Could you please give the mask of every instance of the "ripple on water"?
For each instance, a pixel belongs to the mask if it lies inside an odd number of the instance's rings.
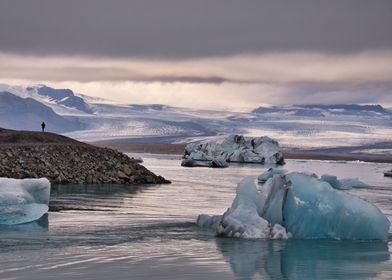
[[[172,185],[134,187],[130,186],[57,186],[52,195],[50,208],[59,212],[51,212],[47,218],[38,222],[14,227],[0,228],[0,278],[25,279],[43,279],[58,277],[73,279],[187,279],[365,279],[373,278],[392,279],[390,255],[391,242],[357,242],[322,240],[292,240],[282,241],[215,238],[211,232],[197,227],[194,223],[199,213],[221,214],[230,206],[235,195],[236,184],[246,175],[258,175],[266,169],[262,166],[237,164],[225,169],[191,168],[180,167],[179,157],[143,155],[145,167],[173,181]],[[335,174],[340,177],[356,177],[372,186],[368,189],[357,189],[350,192],[374,203],[392,220],[392,179],[382,177],[382,171],[392,168],[390,164],[373,164],[288,160],[285,168],[291,171],[312,171],[320,175],[326,173]]]

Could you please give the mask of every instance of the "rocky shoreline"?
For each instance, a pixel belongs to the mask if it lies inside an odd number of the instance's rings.
[[[23,132],[0,129],[0,177],[17,178],[17,179],[28,178],[37,178],[46,177],[51,183],[60,184],[163,184],[171,182],[160,176],[156,175],[124,154],[120,152],[107,148],[103,148],[90,145],[59,135],[51,133],[31,132]]]

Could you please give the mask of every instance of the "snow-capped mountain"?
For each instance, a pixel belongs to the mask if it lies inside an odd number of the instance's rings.
[[[56,132],[63,132],[79,130],[85,128],[77,119],[63,117],[57,114],[49,107],[32,98],[22,98],[11,93],[7,92],[0,92],[0,127],[21,130],[40,130],[40,124],[44,120],[49,130]]]
[[[78,110],[89,114],[93,113],[90,107],[82,98],[75,95],[72,90],[68,89],[55,89],[50,87],[44,86],[38,87],[28,87],[27,90],[33,93],[35,92],[39,95],[49,98],[49,100],[55,103],[60,105],[64,105],[65,107],[74,108]]]
[[[252,113],[257,114],[280,113],[290,114],[294,116],[315,117],[325,117],[331,115],[354,115],[365,116],[363,115],[372,116],[382,114],[387,114],[385,115],[392,114],[380,105],[369,105],[347,104],[335,104],[331,105],[315,104],[310,104],[308,105],[301,105],[285,106],[277,107],[279,106],[269,107],[260,107],[253,110]]]
[[[20,86],[11,86],[4,84],[0,84],[0,91],[6,91],[20,97],[25,98],[29,97],[34,99],[50,107],[57,113],[63,115],[69,115],[92,114],[93,110],[91,109],[89,104],[81,97],[77,96],[72,90],[68,89],[56,89],[43,85],[30,86],[26,87]]]
[[[203,140],[218,139],[223,139],[229,134],[241,134],[254,137],[266,135],[276,139],[284,146],[305,148],[316,147],[330,147],[368,144],[369,143],[392,141],[392,112],[379,105],[347,105],[343,104],[331,105],[302,105],[263,107],[259,107],[250,112],[234,112],[218,110],[205,110],[175,107],[158,104],[143,105],[137,104],[126,104],[120,105],[91,98],[84,97],[68,89],[55,89],[42,85],[31,87],[20,87],[0,85],[0,91],[5,88],[10,92],[20,97],[27,98],[32,98],[54,111],[55,115],[38,115],[47,122],[58,116],[70,121],[73,125],[53,124],[52,131],[67,131],[65,135],[81,140],[88,141],[111,140],[124,141],[180,143]],[[8,112],[7,117],[7,127],[19,129],[18,122],[12,120],[16,112]],[[4,121],[0,121],[0,126]]]

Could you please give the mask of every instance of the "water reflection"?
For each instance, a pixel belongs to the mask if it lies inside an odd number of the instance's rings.
[[[152,185],[113,185],[109,184],[95,185],[69,184],[71,185],[53,185],[51,189],[51,195],[49,207],[51,212],[56,212],[66,210],[97,211],[114,211],[122,208],[125,200],[136,195],[137,194],[142,192],[148,188],[158,187],[158,185],[150,186]]]
[[[48,214],[45,214],[39,219],[35,221],[27,223],[15,225],[0,225],[0,232],[1,236],[0,241],[0,254],[15,251],[16,246],[29,246],[33,247],[39,244],[45,244],[49,232],[48,228],[49,228]],[[1,258],[4,258],[3,254]]]
[[[387,262],[390,258],[388,250],[388,244],[384,242],[356,242],[325,240],[299,240],[277,241],[264,241],[240,240],[228,238],[219,238],[215,240],[220,251],[230,265],[236,279],[336,279],[367,279],[379,276],[381,271],[390,273],[391,269]]]
[[[0,225],[0,231],[8,231],[6,232],[15,231],[27,232],[36,231],[47,231],[49,227],[49,222],[48,215],[46,212],[41,218],[37,220],[32,222],[14,225]]]
[[[131,193],[135,194],[135,193],[139,192],[150,185],[123,185],[101,184],[92,185],[76,184],[70,184],[68,185],[52,185],[51,190],[51,195],[74,194],[99,194],[106,195],[104,194],[110,195],[118,193]]]

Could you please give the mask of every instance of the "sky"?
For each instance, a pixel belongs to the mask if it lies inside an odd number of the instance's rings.
[[[177,106],[245,110],[263,105],[303,104],[308,103],[346,103],[381,104],[392,108],[392,0],[295,0],[291,1],[271,0],[192,0],[113,0],[109,1],[95,0],[1,0],[0,8],[0,82],[20,85],[45,84],[55,87],[70,88],[77,92],[100,97],[123,103],[161,103]]]

